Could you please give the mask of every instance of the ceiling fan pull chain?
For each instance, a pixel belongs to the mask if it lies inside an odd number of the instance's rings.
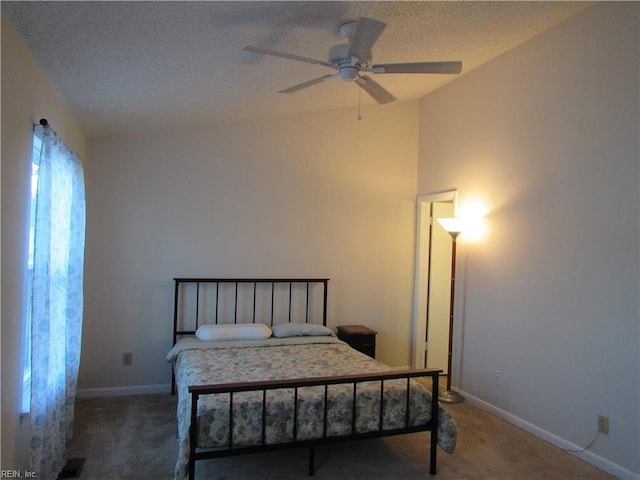
[[[360,120],[362,119],[361,112],[361,98],[362,88],[360,84],[358,84],[358,93],[359,91],[358,100],[358,115],[357,119]]]

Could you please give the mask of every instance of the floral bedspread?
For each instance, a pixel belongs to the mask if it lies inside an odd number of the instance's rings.
[[[273,338],[259,341],[203,342],[193,339],[180,340],[166,358],[170,361],[175,361],[176,383],[178,391],[178,417],[179,449],[174,479],[181,480],[187,476],[189,449],[190,401],[188,385],[235,383],[241,381],[254,381],[385,372],[393,369],[355,350],[333,337],[296,337],[280,339]],[[211,448],[229,445],[229,394],[201,395],[198,407],[198,448]],[[232,441],[234,446],[262,445],[262,392],[241,392],[233,395],[233,424]],[[292,441],[294,437],[293,388],[267,391],[266,402],[267,421],[264,434],[266,443],[273,444]],[[296,440],[320,438],[324,436],[324,387],[305,387],[298,389]],[[352,433],[353,386],[349,384],[329,386],[327,405],[327,437]],[[356,433],[379,430],[380,382],[357,383]],[[404,427],[406,419],[406,380],[388,380],[384,382],[383,429]],[[409,420],[410,425],[425,424],[430,418],[430,393],[416,382],[411,381]],[[447,411],[439,408],[438,444],[445,452],[452,453],[456,442],[456,427],[453,419]]]

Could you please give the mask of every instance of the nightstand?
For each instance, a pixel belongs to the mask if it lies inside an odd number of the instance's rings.
[[[337,335],[339,339],[349,344],[353,348],[375,359],[376,339],[377,332],[363,325],[345,325],[337,327]]]

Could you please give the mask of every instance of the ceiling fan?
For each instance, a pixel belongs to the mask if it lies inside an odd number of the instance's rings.
[[[385,74],[460,74],[463,62],[457,61],[424,62],[385,64],[372,64],[372,48],[387,25],[383,22],[362,16],[358,21],[349,21],[341,25],[339,30],[340,35],[349,39],[348,43],[344,43],[333,46],[329,51],[328,62],[311,58],[255,46],[245,46],[243,50],[324,66],[337,71],[293,86],[277,92],[286,94],[292,93],[339,76],[345,81],[354,82],[367,92],[378,104],[384,104],[397,100],[394,96],[377,82],[362,73]]]

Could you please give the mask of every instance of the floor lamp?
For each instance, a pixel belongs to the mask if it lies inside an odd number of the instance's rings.
[[[452,239],[451,268],[450,303],[449,310],[449,332],[447,377],[446,390],[439,394],[439,400],[445,403],[460,403],[464,401],[464,397],[456,392],[451,391],[452,365],[453,332],[454,318],[455,279],[456,267],[456,250],[457,238],[462,230],[462,223],[460,219],[455,216],[450,218],[439,218],[438,221],[449,234]]]

